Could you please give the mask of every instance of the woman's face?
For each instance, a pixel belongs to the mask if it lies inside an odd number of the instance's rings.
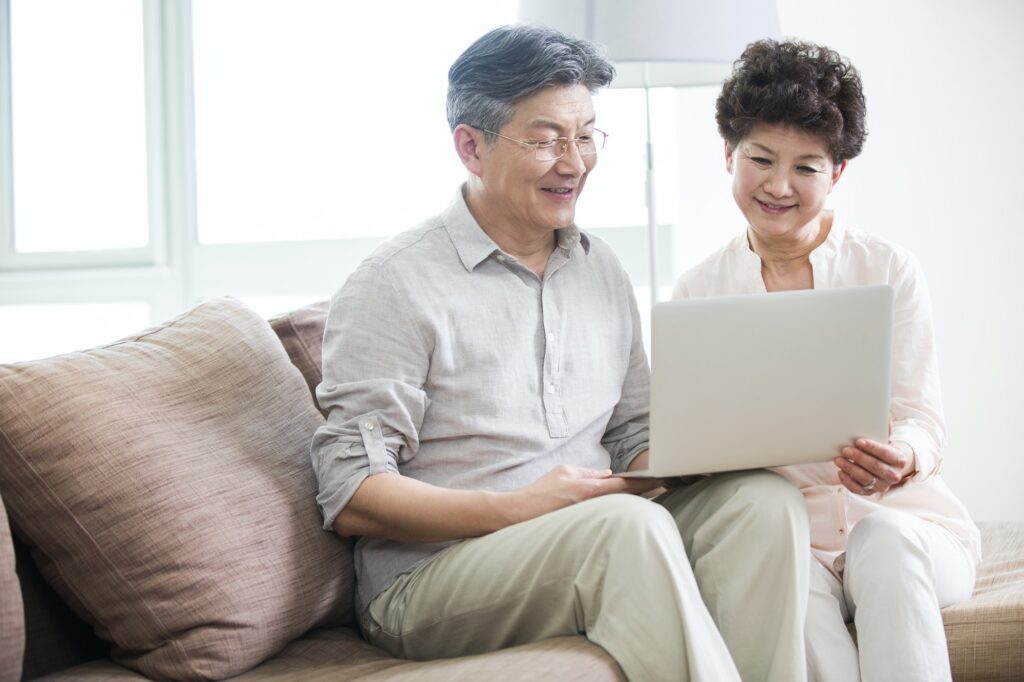
[[[835,166],[825,143],[821,138],[792,127],[774,124],[757,124],[734,150],[727,141],[725,148],[727,169],[733,176],[733,196],[749,225],[761,239],[771,243],[817,236],[826,199],[845,168],[845,162]]]

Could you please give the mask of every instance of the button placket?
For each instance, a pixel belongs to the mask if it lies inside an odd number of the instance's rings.
[[[568,432],[560,386],[559,342],[555,332],[558,328],[559,311],[550,294],[550,285],[546,280],[541,287],[541,320],[543,325],[545,342],[542,371],[542,397],[550,437],[566,437]]]

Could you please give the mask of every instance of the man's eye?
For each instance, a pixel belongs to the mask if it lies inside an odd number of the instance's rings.
[[[591,143],[593,141],[593,137],[590,135],[582,135],[577,138],[578,143],[587,144]]]
[[[535,143],[539,149],[549,149],[555,147],[559,141],[558,137],[553,139],[546,140],[540,141]]]

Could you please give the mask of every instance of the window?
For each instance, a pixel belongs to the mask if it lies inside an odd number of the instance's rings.
[[[106,2],[84,3],[73,0],[15,0],[10,7],[10,58],[11,126],[13,142],[13,247],[16,252],[78,251],[143,247],[148,243],[147,180],[142,5],[137,2]]]
[[[329,297],[380,241],[442,210],[466,174],[453,150],[445,116],[446,71],[460,52],[489,28],[516,21],[516,0],[415,2],[379,4],[312,0],[221,0],[211,2],[0,0],[0,309],[0,356],[7,358],[44,348],[32,341],[53,333],[40,319],[70,320],[67,306],[98,305],[88,325],[97,335],[88,339],[67,335],[57,352],[129,333],[116,319],[160,323],[203,299],[232,294],[266,314]],[[611,135],[579,206],[578,223],[612,245],[635,283],[641,311],[649,308],[645,196],[646,134],[642,91],[607,89],[594,98],[600,126]],[[708,167],[692,137],[718,150],[712,110],[698,113],[704,129],[690,124],[695,111],[681,90],[652,90],[661,299],[682,265],[696,263],[695,234],[708,235],[710,186],[728,188],[726,179],[692,172],[691,167]]]
[[[469,42],[493,27],[515,21],[515,1],[491,2],[402,3],[398,20],[395,3],[343,3],[332,0],[272,1],[222,0],[193,4],[197,207],[199,242],[209,244],[387,236],[411,226],[445,206],[465,172],[451,148],[445,114],[447,68]]]

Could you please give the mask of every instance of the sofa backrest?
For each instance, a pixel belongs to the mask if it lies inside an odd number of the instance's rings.
[[[315,389],[322,379],[322,350],[324,329],[329,308],[329,301],[321,301],[272,317],[269,321],[293,363],[301,372],[316,403]]]

